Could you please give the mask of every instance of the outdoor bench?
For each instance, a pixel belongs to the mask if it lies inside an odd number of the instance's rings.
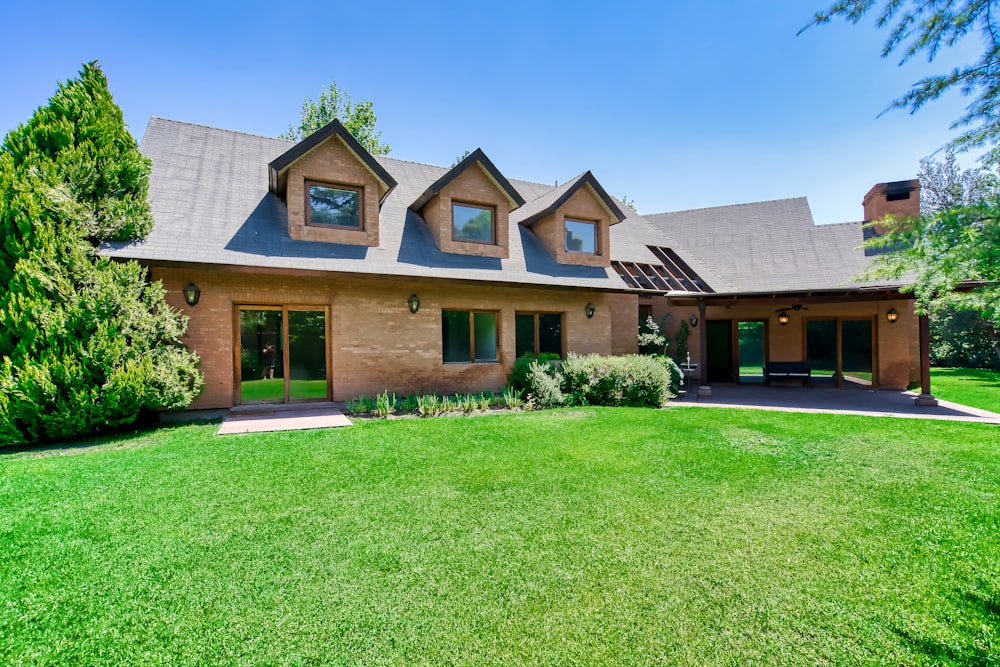
[[[776,377],[783,378],[802,378],[803,385],[807,384],[811,374],[811,369],[808,363],[803,361],[774,361],[766,364],[764,369],[765,379],[769,383],[771,379]]]

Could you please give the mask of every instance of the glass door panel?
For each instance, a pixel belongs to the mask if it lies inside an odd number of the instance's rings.
[[[764,341],[764,330],[765,326],[763,322],[738,322],[738,349],[739,371],[739,383],[763,383],[764,379],[763,371],[765,346]]]
[[[322,400],[328,397],[326,346],[326,311],[288,311],[289,390],[289,400]]]
[[[241,309],[239,313],[240,339],[240,397],[242,403],[263,402],[283,402],[285,398],[285,391],[283,355],[284,342],[283,329],[283,314],[281,310],[261,310]]]
[[[841,320],[841,329],[842,376],[846,382],[870,386],[873,382],[873,322],[869,319],[862,320]]]
[[[837,320],[832,319],[828,320],[806,320],[806,359],[812,370],[812,379],[819,382],[836,382],[837,376]]]

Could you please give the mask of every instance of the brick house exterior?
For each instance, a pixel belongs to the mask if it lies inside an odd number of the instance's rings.
[[[634,354],[640,313],[652,315],[674,339],[681,322],[695,322],[688,345],[693,362],[701,362],[703,384],[709,386],[710,351],[716,363],[729,354],[730,381],[752,381],[741,371],[747,356],[742,323],[754,323],[763,362],[804,359],[816,353],[816,331],[839,342],[832,380],[900,387],[919,379],[918,327],[911,303],[895,285],[860,285],[850,282],[868,261],[856,247],[863,240],[861,223],[815,227],[802,199],[640,217],[614,200],[589,171],[556,186],[507,179],[480,149],[449,169],[371,155],[336,121],[298,143],[153,118],[141,146],[153,163],[149,194],[156,226],[146,241],[104,246],[105,255],[140,260],[166,288],[168,302],[191,318],[185,343],[200,355],[207,386],[192,408],[216,408],[260,401],[343,400],[387,390],[399,393],[500,390],[517,355],[523,352]],[[907,211],[897,183],[866,195],[866,210]],[[844,342],[870,331],[870,353],[863,340],[860,354]],[[190,306],[183,292],[197,287],[198,301]],[[722,330],[730,331],[731,343],[719,343]]]

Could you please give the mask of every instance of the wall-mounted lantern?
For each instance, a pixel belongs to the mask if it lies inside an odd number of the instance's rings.
[[[785,311],[781,311],[778,317],[778,321],[781,326],[784,326],[788,324],[790,320],[789,314]]]
[[[692,328],[697,327],[699,320],[698,316],[693,314],[688,318],[689,323]]]
[[[588,302],[585,307],[585,314],[588,319],[592,318],[595,312],[595,307],[592,303]]]
[[[896,324],[899,315],[895,308],[891,308],[886,314],[887,321],[891,324]]]
[[[407,301],[408,307],[411,314],[415,314],[418,312],[420,304],[420,300],[418,296],[414,294],[412,294]]]
[[[201,291],[194,283],[190,283],[183,289],[183,293],[185,301],[189,306],[196,306],[200,299]]]

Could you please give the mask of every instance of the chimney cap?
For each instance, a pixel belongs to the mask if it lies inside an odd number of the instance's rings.
[[[920,183],[918,179],[912,179],[908,180],[878,183],[873,186],[864,197],[862,202],[864,206],[876,195],[898,195],[913,192],[920,189]]]

